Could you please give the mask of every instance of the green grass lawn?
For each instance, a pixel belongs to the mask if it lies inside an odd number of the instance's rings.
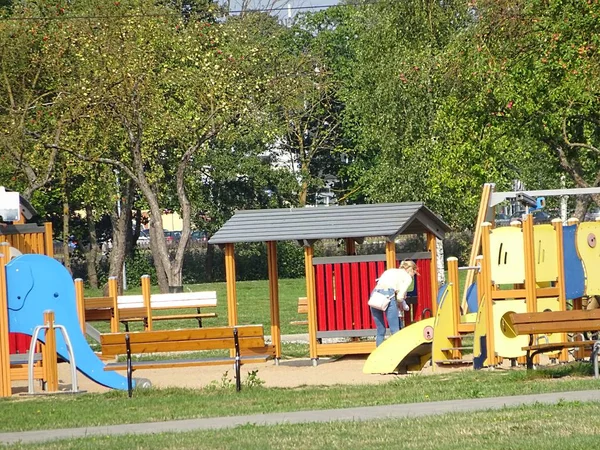
[[[148,435],[101,436],[31,445],[18,445],[6,447],[13,449],[66,449],[89,450],[168,449],[243,449],[247,450],[280,449],[369,449],[463,450],[474,449],[508,450],[512,449],[545,450],[577,450],[596,447],[600,438],[600,425],[595,418],[598,413],[598,405],[594,403],[563,402],[556,405],[536,405],[466,413],[460,413],[404,419],[382,419],[374,421],[288,424],[267,426],[246,425],[235,428],[181,433],[164,433]]]
[[[201,389],[158,389],[136,390],[131,400],[124,391],[113,391],[103,394],[59,395],[43,397],[13,397],[0,400],[0,431],[17,431],[64,428],[172,420],[179,419],[293,411],[409,403],[568,391],[600,388],[600,381],[590,377],[590,363],[562,366],[558,369],[529,372],[522,370],[469,371],[440,375],[418,375],[393,377],[389,383],[370,385],[306,386],[295,388],[265,388],[261,386],[260,369],[252,374],[243,373],[244,388],[237,394],[230,373],[220,381]]]

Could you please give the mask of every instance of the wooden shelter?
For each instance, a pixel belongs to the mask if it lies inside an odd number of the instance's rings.
[[[376,237],[385,238],[385,255],[370,255],[366,260],[364,256],[347,256],[349,263],[356,263],[354,271],[360,270],[360,264],[373,262],[377,268],[396,267],[397,263],[395,240],[399,235],[426,234],[429,266],[431,306],[434,310],[437,292],[436,260],[436,239],[442,239],[450,227],[421,202],[380,204],[300,208],[237,211],[210,239],[209,243],[224,247],[229,325],[237,325],[236,273],[234,251],[234,244],[245,242],[266,242],[267,249],[272,343],[274,347],[276,361],[281,357],[281,345],[277,256],[276,241],[296,241],[304,247],[310,356],[315,364],[320,355],[369,353],[375,346],[374,342],[355,340],[351,342],[335,344],[323,344],[317,333],[317,275],[314,258],[314,242],[324,239],[343,239],[346,244],[346,254],[355,255],[355,244],[363,242],[365,238]],[[338,293],[352,290],[340,284],[338,275]],[[357,332],[353,334],[341,334],[347,337],[361,337],[365,335]],[[365,279],[367,275],[354,274],[353,279]],[[359,308],[366,303],[366,299],[361,300]],[[415,257],[412,253],[401,257]],[[384,261],[377,265],[378,260]]]

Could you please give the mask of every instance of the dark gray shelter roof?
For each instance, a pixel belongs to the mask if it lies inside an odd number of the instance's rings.
[[[220,244],[244,242],[260,242],[294,240],[309,241],[324,239],[379,237],[383,236],[391,240],[401,234],[420,234],[429,232],[442,239],[446,232],[450,231],[450,227],[420,201],[410,203],[393,203],[302,208],[249,210],[237,211],[208,241],[212,244]]]

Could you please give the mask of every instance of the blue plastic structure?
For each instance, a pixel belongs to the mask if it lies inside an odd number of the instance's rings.
[[[576,237],[577,225],[563,226],[563,246],[564,262],[565,282],[566,300],[582,297],[585,291],[585,274],[582,262],[577,251]]]
[[[43,325],[43,312],[51,309],[55,314],[55,323],[66,328],[72,347],[77,369],[92,380],[108,388],[123,390],[127,390],[127,378],[111,371],[104,371],[104,363],[94,354],[81,330],[77,314],[74,283],[69,272],[55,259],[43,255],[27,254],[13,259],[6,265],[9,326],[9,331],[26,334],[31,336],[36,326]],[[65,342],[61,333],[56,333],[57,352],[60,357],[70,362]]]

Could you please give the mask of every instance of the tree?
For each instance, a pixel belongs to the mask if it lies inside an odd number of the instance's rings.
[[[528,186],[541,188],[560,187],[560,174],[567,174],[573,187],[600,186],[600,167],[598,163],[600,123],[598,112],[600,99],[600,61],[597,56],[600,7],[597,2],[551,3],[540,1],[523,3],[515,1],[491,2],[480,0],[474,13],[478,19],[468,33],[458,37],[448,59],[454,82],[452,101],[444,105],[450,126],[471,130],[463,136],[465,144],[481,148],[485,142],[488,166],[522,179]],[[580,205],[583,216],[584,200]]]
[[[348,79],[340,89],[340,98],[345,104],[343,119],[344,134],[353,162],[347,173],[354,179],[349,198],[362,201],[425,201],[435,210],[445,211],[446,202],[456,203],[463,196],[453,197],[445,185],[454,182],[454,176],[437,169],[449,152],[437,144],[440,130],[435,126],[439,107],[447,94],[447,85],[442,81],[446,68],[442,63],[444,54],[456,35],[468,27],[470,19],[462,2],[407,1],[403,2],[384,2],[347,9],[352,12],[340,32],[345,38],[345,44],[338,42],[336,47],[343,49],[340,53],[349,57],[340,60],[340,66]],[[330,33],[328,26],[324,26],[325,32]],[[475,177],[468,176],[469,184]]]
[[[130,178],[140,190],[150,210],[151,217],[150,228],[152,249],[160,287],[164,291],[170,286],[180,286],[184,250],[191,232],[191,206],[186,187],[186,174],[193,160],[201,159],[217,136],[230,134],[237,124],[246,122],[261,123],[267,118],[259,113],[269,101],[269,89],[276,81],[263,60],[269,51],[269,40],[246,19],[233,19],[221,24],[192,19],[185,22],[168,15],[115,19],[115,15],[127,15],[126,5],[107,5],[100,1],[94,11],[98,17],[108,15],[106,8],[110,9],[111,21],[96,21],[78,29],[72,38],[72,45],[83,48],[73,78],[79,80],[74,88],[85,98],[87,115],[83,120],[114,132],[112,145],[100,148],[87,148],[81,157],[117,168],[122,176]],[[174,255],[170,257],[163,234],[161,204],[175,204],[183,219],[182,236]],[[125,239],[113,236],[115,247]],[[125,236],[127,232],[124,224],[118,234]],[[124,203],[123,208],[130,211],[130,204]]]
[[[60,25],[53,19],[61,15],[60,8],[48,8],[43,1],[36,7],[27,7],[22,4],[14,5],[11,11],[13,19],[0,22],[0,87],[2,91],[0,98],[0,146],[3,157],[10,160],[15,169],[10,181],[14,189],[18,189],[25,198],[30,199],[35,191],[47,185],[53,175],[57,154],[56,147],[69,120],[79,113],[65,100],[64,87],[56,74],[66,70],[64,41],[60,39]],[[32,15],[36,15],[41,9],[47,14],[48,19],[27,20]]]

